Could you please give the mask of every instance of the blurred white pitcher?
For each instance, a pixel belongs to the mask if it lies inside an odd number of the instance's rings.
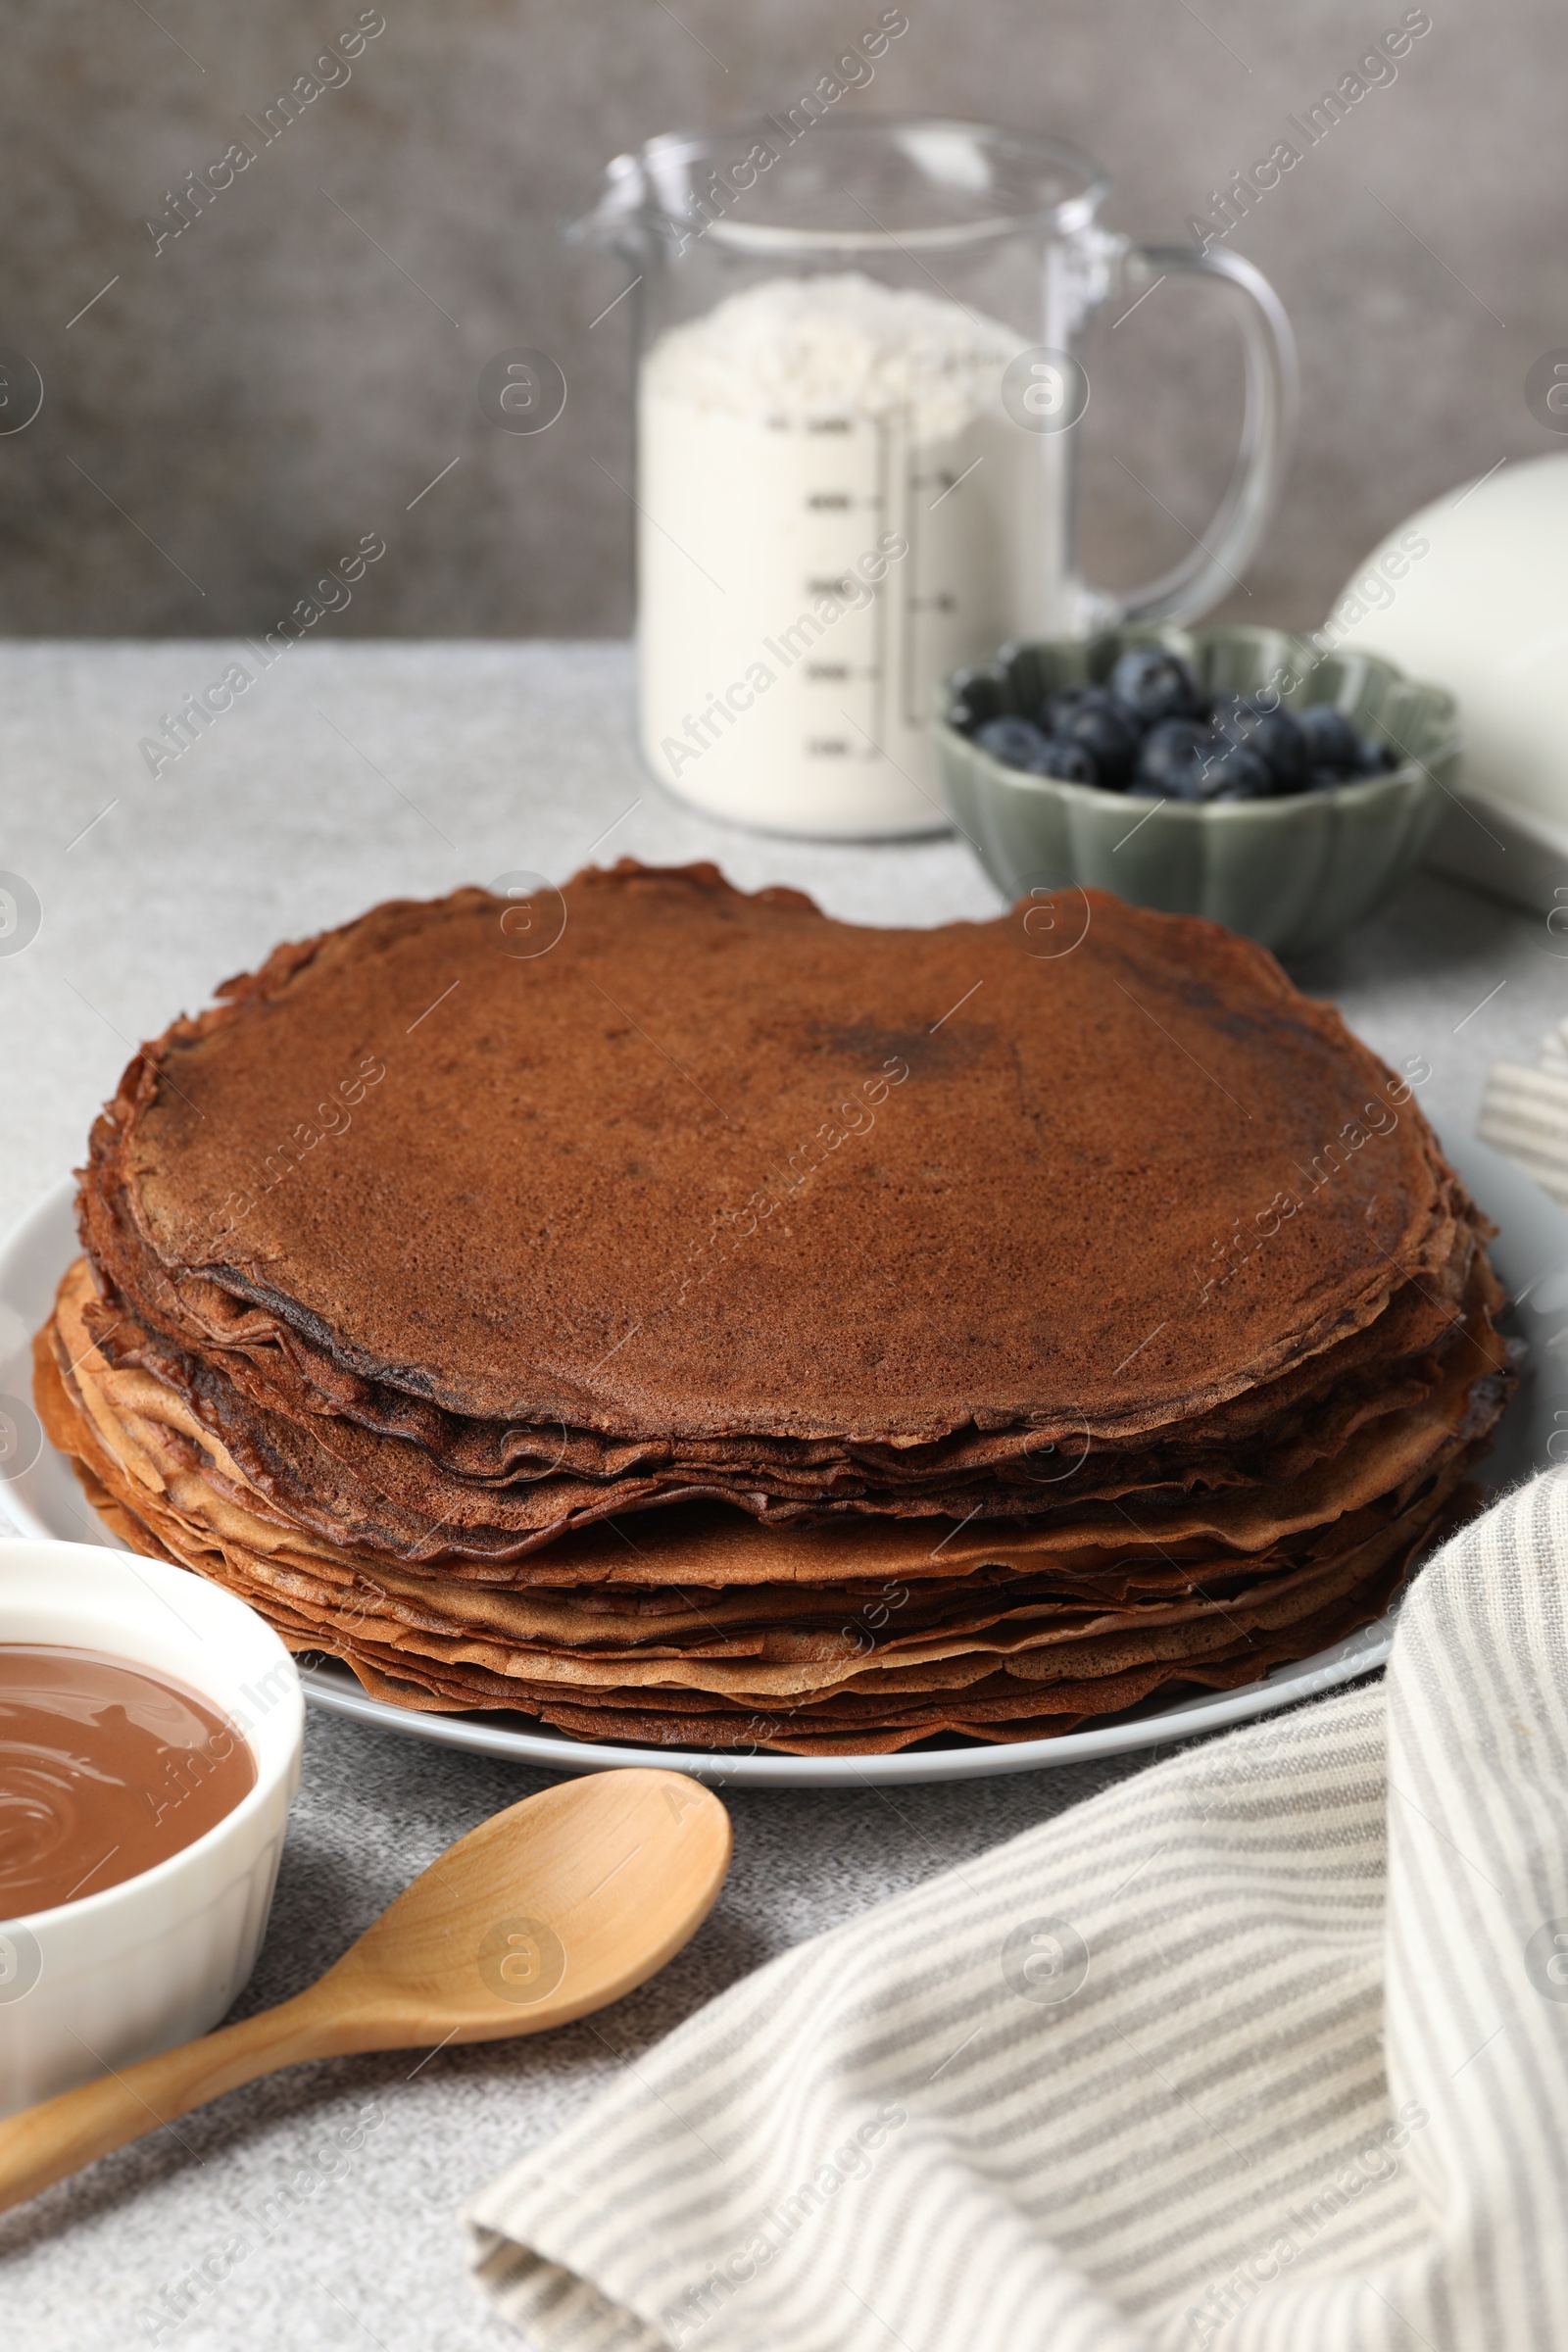
[[[909,836],[945,826],[925,732],[946,674],[1020,635],[1073,636],[1122,620],[1190,619],[1216,603],[1256,546],[1281,483],[1294,404],[1294,346],[1281,305],[1260,273],[1228,252],[1141,247],[1097,225],[1108,183],[1092,162],[1062,144],[966,122],[923,118],[813,119],[795,114],[716,136],[668,134],[611,164],[601,201],[568,233],[615,248],[637,271],[639,722],[645,759],[663,784],[715,815],[771,830],[823,837]],[[1074,571],[1077,432],[1090,391],[1074,347],[1097,307],[1163,277],[1206,278],[1231,296],[1242,335],[1247,392],[1241,450],[1224,501],[1188,560],[1144,589],[1118,597],[1087,586]]]

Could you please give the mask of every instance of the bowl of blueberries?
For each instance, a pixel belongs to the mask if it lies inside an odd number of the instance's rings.
[[[1226,623],[1199,630],[1129,626],[1083,640],[1009,645],[990,664],[956,672],[934,736],[948,807],[1007,897],[1070,885],[1102,887],[1137,905],[1215,919],[1284,954],[1317,950],[1377,909],[1415,867],[1437,824],[1459,754],[1454,703],[1441,688],[1409,680],[1394,663],[1364,653],[1324,653],[1304,639],[1270,628]]]

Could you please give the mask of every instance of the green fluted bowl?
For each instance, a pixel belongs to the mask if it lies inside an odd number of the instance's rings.
[[[1381,906],[1414,868],[1437,826],[1459,755],[1454,702],[1442,688],[1410,680],[1392,662],[1360,652],[1323,654],[1299,636],[1253,625],[1222,624],[1207,628],[1130,627],[1072,642],[1025,643],[1004,648],[993,665],[958,673],[950,686],[981,719],[1011,713],[1032,716],[1045,697],[1068,684],[1103,680],[1128,644],[1157,643],[1188,660],[1205,690],[1256,694],[1274,685],[1288,708],[1332,700],[1361,728],[1401,755],[1401,764],[1384,775],[1285,799],[1205,805],[1139,798],[1007,767],[943,719],[933,724],[939,773],[951,813],[976,848],[987,872],[1010,901],[1041,887],[1090,886],[1157,910],[1207,916],[1282,954],[1319,949]]]

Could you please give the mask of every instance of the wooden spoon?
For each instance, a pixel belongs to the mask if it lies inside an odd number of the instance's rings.
[[[99,2157],[238,2085],[296,2063],[327,2056],[507,2037],[543,2031],[601,2009],[652,1976],[690,1938],[716,1899],[732,1851],[729,1818],[718,1798],[683,1774],[627,1768],[557,1785],[497,1814],[465,1837],[422,1873],[316,1984],[286,2002],[0,2121],[0,2212]]]

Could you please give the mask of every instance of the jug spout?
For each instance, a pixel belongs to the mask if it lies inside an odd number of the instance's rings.
[[[623,154],[613,159],[607,167],[597,200],[586,210],[565,220],[561,231],[567,242],[614,252],[633,261],[641,260],[646,248],[648,191],[643,164],[636,154]]]

